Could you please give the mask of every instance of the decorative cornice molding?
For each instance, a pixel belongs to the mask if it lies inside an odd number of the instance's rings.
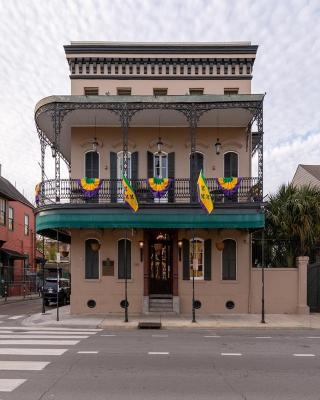
[[[234,76],[218,75],[214,76],[210,75],[201,76],[195,75],[172,75],[166,76],[160,75],[145,75],[147,76],[142,75],[138,76],[139,75],[69,75],[70,79],[95,80],[105,79],[110,80],[252,80],[252,76],[232,75]]]

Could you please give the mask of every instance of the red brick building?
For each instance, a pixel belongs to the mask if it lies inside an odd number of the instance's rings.
[[[35,271],[35,222],[33,210],[33,206],[9,181],[0,175],[0,294],[4,295],[4,284],[8,284],[8,295],[15,295],[21,294],[21,288],[24,282]]]

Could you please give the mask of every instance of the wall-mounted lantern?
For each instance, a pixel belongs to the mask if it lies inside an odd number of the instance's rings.
[[[56,148],[55,144],[52,144],[51,149],[52,153],[52,157],[55,158],[56,156]]]
[[[99,251],[101,246],[99,242],[97,241],[92,241],[90,244],[91,249],[94,253],[95,252]]]

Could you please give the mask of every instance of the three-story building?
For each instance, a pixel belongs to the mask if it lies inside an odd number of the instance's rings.
[[[42,178],[36,215],[37,232],[71,243],[71,268],[72,286],[71,309],[73,313],[108,313],[121,311],[120,305],[126,285],[130,312],[169,311],[188,314],[192,307],[192,286],[194,281],[196,297],[203,304],[199,312],[206,314],[229,312],[245,313],[250,311],[249,300],[251,259],[250,232],[264,227],[263,192],[263,94],[251,94],[252,69],[258,47],[247,43],[117,43],[73,42],[64,48],[70,69],[71,95],[46,97],[37,103],[35,111],[35,119],[42,150]],[[199,205],[197,181],[202,169],[214,206],[213,212],[209,214]],[[127,177],[140,207],[134,213],[125,202],[122,176]],[[55,178],[48,181],[45,177],[45,150],[49,145],[55,161]],[[67,163],[70,176],[61,178],[60,161]],[[164,188],[163,192],[152,192],[149,179]],[[256,173],[253,177],[253,158],[256,153]]]

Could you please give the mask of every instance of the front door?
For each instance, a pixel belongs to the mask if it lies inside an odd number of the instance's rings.
[[[149,245],[150,263],[150,270],[149,274],[150,280],[150,289],[149,294],[152,295],[172,295],[172,240],[169,234],[165,233],[158,232],[150,235]]]

